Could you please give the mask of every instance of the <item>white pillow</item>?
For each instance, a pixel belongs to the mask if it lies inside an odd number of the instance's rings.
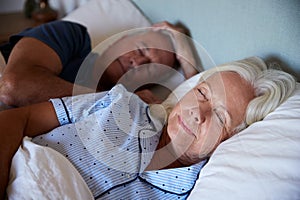
[[[247,200],[260,200],[267,199],[290,200],[300,199],[300,192],[299,188],[300,184],[300,128],[300,83],[297,83],[296,89],[293,95],[285,102],[274,111],[265,117],[263,121],[257,122],[233,137],[220,144],[211,157],[209,161],[202,170],[194,188],[188,199],[193,200],[203,199],[208,200],[240,199]],[[196,75],[179,86],[169,98],[164,102],[164,106],[171,107],[190,89],[196,85],[202,73]]]
[[[258,200],[262,199],[295,200],[300,198],[300,175],[299,171],[300,165],[300,136],[299,132],[300,112],[300,85],[298,82],[296,92],[285,102],[269,115],[262,121],[255,123],[243,131],[221,144],[213,154],[208,163],[203,169],[194,189],[189,198],[189,200],[202,198],[208,200],[229,199]]]
[[[62,19],[64,20],[76,22],[86,26],[91,38],[92,49],[100,42],[113,35],[129,29],[136,28],[152,26],[148,20],[133,3],[129,0],[90,0],[85,4],[81,6],[77,9],[70,13]]]

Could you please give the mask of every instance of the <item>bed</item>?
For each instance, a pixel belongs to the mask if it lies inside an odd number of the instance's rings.
[[[188,199],[192,200],[201,199],[209,200],[236,199],[280,199],[293,200],[300,199],[300,125],[300,86],[298,82],[296,89],[292,96],[262,121],[255,123],[248,128],[222,143],[215,151],[201,172],[197,181]],[[82,178],[73,166],[62,156],[53,150],[36,145],[30,141],[30,138],[24,138],[23,143],[14,157],[11,170],[9,186],[7,190],[9,199],[32,199],[44,197],[46,199],[94,199]],[[113,35],[129,29],[150,26],[151,22],[131,0],[91,0],[64,16],[63,20],[74,21],[85,25],[90,33],[93,47],[97,47],[102,42]],[[195,85],[201,74],[201,72],[183,83],[168,97],[164,104],[173,104],[184,95],[188,89]],[[215,64],[209,55],[202,49],[198,50],[199,56],[202,61],[203,68],[208,68]],[[67,171],[65,166],[69,166]]]

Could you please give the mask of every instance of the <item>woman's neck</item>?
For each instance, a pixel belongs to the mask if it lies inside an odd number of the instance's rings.
[[[159,143],[153,156],[150,163],[147,167],[145,171],[155,170],[164,169],[176,168],[180,167],[184,167],[184,165],[178,161],[178,159],[172,149],[171,140],[168,135],[167,132],[167,127],[166,125],[163,129],[162,135],[161,135]]]

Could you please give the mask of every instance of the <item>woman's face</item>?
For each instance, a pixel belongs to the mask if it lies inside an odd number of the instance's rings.
[[[104,73],[104,77],[112,83],[115,84],[117,83],[121,76],[131,69],[135,70],[136,69],[149,63],[156,63],[161,64],[165,66],[173,67],[175,63],[175,56],[173,46],[171,41],[169,37],[158,32],[151,31],[149,32],[132,36],[123,37],[113,45],[109,48],[107,54],[113,55],[117,58],[110,64]],[[158,70],[153,68],[154,69],[142,70],[137,71],[136,76],[130,79],[136,80],[134,79],[137,78],[152,76],[160,74]]]
[[[171,146],[177,157],[179,157],[179,161],[184,164],[193,164],[210,155],[217,145],[234,134],[233,129],[243,122],[245,114],[246,108],[250,100],[254,98],[254,92],[252,87],[236,73],[232,72],[220,72],[213,75],[203,82],[200,83],[185,95],[176,105],[170,114],[168,122],[167,132],[171,140]]]

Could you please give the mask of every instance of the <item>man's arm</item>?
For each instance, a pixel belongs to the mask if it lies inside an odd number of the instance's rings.
[[[166,21],[162,21],[164,22],[157,23],[152,25],[153,28],[158,30],[163,29],[169,30],[172,33],[177,46],[176,52],[176,56],[181,65],[185,78],[187,79],[193,76],[198,73],[197,69],[196,68],[196,62],[193,57],[193,52],[191,51],[192,45],[190,40],[189,31],[184,27],[176,25],[174,25]]]
[[[8,105],[17,106],[22,106],[46,101],[52,98],[57,97],[70,96],[73,91],[73,84],[64,80],[58,76],[62,69],[62,64],[59,57],[55,51],[44,43],[34,38],[28,38],[24,37],[18,42],[13,49],[10,55],[7,65],[4,70],[2,78],[0,80],[0,100]],[[86,93],[91,92],[86,88],[78,86],[77,91],[79,93]]]
[[[0,147],[0,161],[1,159],[0,168],[0,198],[4,200],[5,192],[8,183],[9,173],[12,158],[20,145],[24,136],[33,137],[42,134],[51,130],[60,125],[57,119],[56,114],[52,105],[51,102],[46,102],[44,103],[36,104],[29,106],[1,111],[0,114],[0,136],[1,140]]]

